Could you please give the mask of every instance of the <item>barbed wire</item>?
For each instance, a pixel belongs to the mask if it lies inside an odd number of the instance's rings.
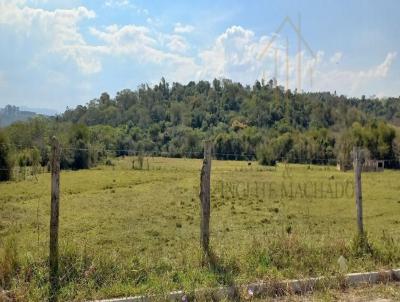
[[[203,154],[203,151],[171,151],[151,150],[115,148],[116,149],[108,148],[87,148],[65,147],[60,146],[61,152],[66,151],[97,152],[113,153],[118,154],[117,156],[134,156],[157,157],[155,156],[178,158],[186,155],[189,158],[201,158]],[[289,164],[311,164],[316,163],[331,164],[333,165],[341,162],[338,158],[333,158],[302,156],[298,156],[295,154],[292,156],[285,156],[275,157],[273,161]],[[226,160],[237,160],[250,161],[257,158],[257,153],[247,153],[243,152],[239,153],[215,152],[211,152],[214,158]],[[389,158],[372,158],[372,160],[382,161],[388,163],[400,163],[400,158],[391,157]],[[1,143],[0,145],[11,147],[17,146],[23,149],[32,150],[36,148],[31,146],[27,147],[20,145],[7,144]]]

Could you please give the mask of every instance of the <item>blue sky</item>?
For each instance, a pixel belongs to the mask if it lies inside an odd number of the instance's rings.
[[[399,1],[252,1],[194,1],[84,0],[0,0],[0,107],[9,104],[22,106],[51,108],[60,111],[86,102],[106,91],[112,95],[124,88],[134,89],[142,83],[155,84],[163,75],[168,82],[223,78],[228,78],[251,85],[256,79],[276,77],[279,84],[308,91],[333,91],[350,96],[375,95],[380,97],[400,95],[400,65],[399,61],[400,41]],[[287,15],[296,25],[301,15],[301,32],[312,53],[303,45],[299,53],[296,33],[287,23],[278,34],[274,33]],[[300,84],[298,62],[299,55],[301,59]],[[264,51],[273,37],[273,41],[267,52]]]

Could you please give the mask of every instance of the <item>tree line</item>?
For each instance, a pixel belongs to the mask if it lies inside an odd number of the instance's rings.
[[[155,86],[141,85],[135,90],[126,89],[118,92],[114,98],[103,92],[101,96],[75,108],[69,108],[62,114],[55,117],[38,116],[23,122],[17,122],[1,130],[0,139],[0,166],[9,167],[17,165],[47,165],[49,158],[49,141],[51,136],[56,135],[63,145],[62,168],[79,169],[88,168],[113,156],[129,155],[129,150],[175,157],[202,157],[203,139],[212,139],[214,143],[214,152],[217,159],[242,160],[257,160],[266,165],[273,165],[280,160],[297,163],[330,163],[337,160],[349,161],[352,146],[357,145],[368,149],[370,158],[387,159],[387,167],[397,168],[400,155],[400,142],[396,127],[400,125],[400,98],[351,98],[326,92],[301,93],[274,86],[272,82],[256,81],[254,85],[243,85],[227,79],[221,80],[190,82],[186,85],[178,83],[168,84],[163,77]],[[1,174],[2,179],[10,178]]]

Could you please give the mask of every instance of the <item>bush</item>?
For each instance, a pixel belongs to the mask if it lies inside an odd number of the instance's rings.
[[[0,132],[0,181],[7,181],[11,179],[13,166],[12,161],[10,155],[10,148],[8,140],[4,133]]]
[[[105,163],[106,166],[114,166],[114,165],[112,161],[113,160],[107,159]]]
[[[366,233],[362,234],[363,235],[358,234],[355,236],[352,242],[351,249],[355,257],[361,257],[366,254],[370,254],[371,256],[374,252],[374,249],[369,241],[368,236]]]
[[[5,242],[4,250],[0,257],[0,288],[9,289],[12,280],[18,269],[17,252],[16,240],[12,237]]]
[[[138,156],[138,162],[139,166],[138,169],[141,170],[143,169],[143,166],[144,158],[142,153],[141,152]]]
[[[78,169],[76,170],[83,169],[89,169],[90,167],[90,158],[88,150],[88,145],[81,139],[80,139],[76,141],[76,150],[74,150],[73,161],[72,169]]]
[[[261,165],[274,166],[276,165],[276,157],[271,147],[264,145],[263,145],[259,147],[257,151],[257,158],[259,162]]]

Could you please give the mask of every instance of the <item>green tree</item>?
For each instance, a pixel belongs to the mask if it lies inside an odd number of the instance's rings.
[[[271,146],[270,146],[267,144],[262,144],[264,145],[260,145],[257,149],[257,158],[260,164],[263,165],[271,166],[275,166],[277,161],[277,158],[274,151]]]
[[[10,147],[8,138],[6,136],[3,131],[0,131],[0,181],[6,181],[10,180],[12,176],[12,172],[13,164],[11,157],[11,149]]]
[[[72,169],[87,169],[91,166],[90,157],[90,152],[89,147],[90,149],[89,138],[89,131],[87,127],[83,125],[74,125],[71,130],[71,135],[69,139],[69,143],[72,148],[72,161],[70,161]]]

